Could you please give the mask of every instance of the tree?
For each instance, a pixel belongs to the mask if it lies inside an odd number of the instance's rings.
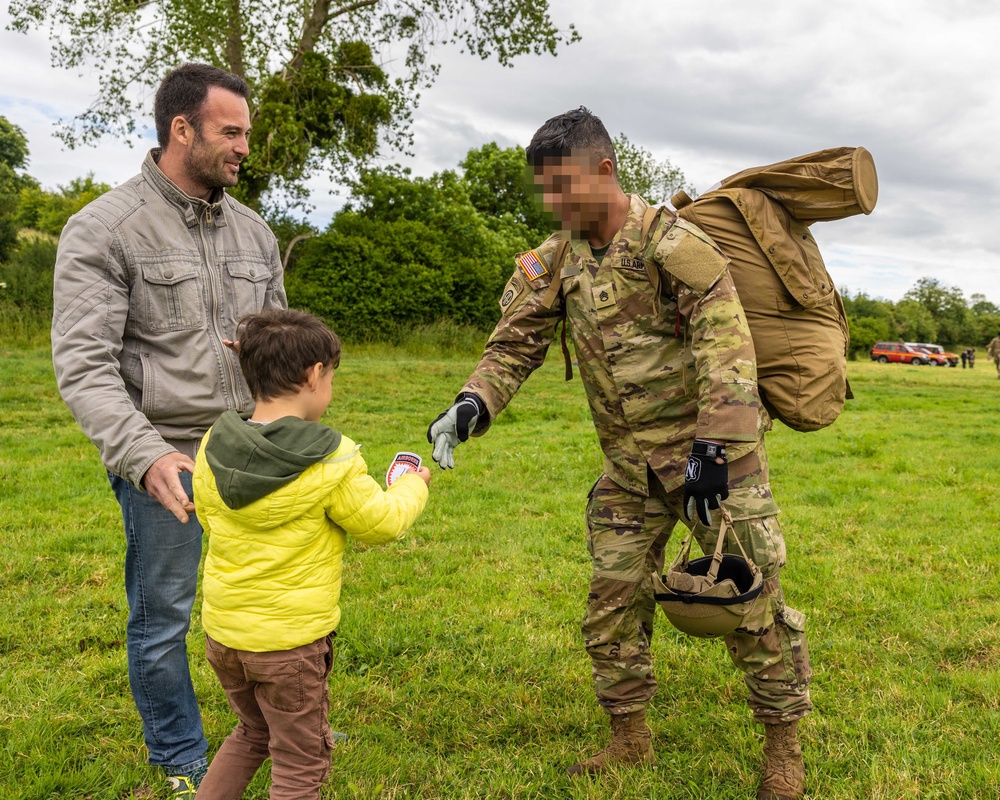
[[[502,149],[493,141],[477,149],[470,150],[461,165],[470,200],[477,211],[485,215],[499,218],[508,213],[514,221],[524,225],[542,239],[551,232],[551,224],[539,205],[533,202],[526,191],[528,176],[525,150],[520,146]]]
[[[926,308],[938,325],[938,335],[942,344],[953,344],[969,341],[976,333],[972,325],[968,307],[961,290],[957,287],[944,287],[938,280],[930,278],[922,278],[904,296],[904,300],[912,300]]]
[[[895,332],[899,339],[905,341],[926,342],[931,343],[936,342],[939,336],[939,327],[934,317],[926,307],[911,299],[904,299],[893,306],[893,315],[895,323]]]
[[[971,321],[974,332],[973,343],[985,344],[1000,332],[1000,307],[989,301],[980,293],[973,293],[970,298],[970,307]]]
[[[30,180],[18,172],[27,165],[29,151],[26,137],[22,129],[0,115],[0,261],[5,261],[10,257],[16,245],[19,226],[16,219],[21,189]]]
[[[970,297],[969,301],[970,305],[970,310],[973,315],[982,315],[986,314],[993,315],[1000,315],[1000,307],[990,301],[981,293],[973,293]]]
[[[92,143],[106,134],[134,140],[148,97],[167,69],[189,59],[210,63],[246,78],[255,92],[250,104],[255,143],[243,167],[237,194],[256,207],[270,194],[270,204],[303,202],[305,180],[321,168],[337,170],[361,164],[376,153],[381,142],[403,149],[410,143],[409,121],[419,99],[419,89],[431,85],[440,67],[430,59],[434,47],[451,43],[483,59],[492,58],[509,67],[517,55],[555,53],[559,46],[580,38],[572,25],[561,32],[550,18],[547,0],[429,0],[418,4],[402,0],[308,0],[288,4],[269,0],[11,0],[11,29],[23,32],[35,28],[47,30],[53,42],[53,65],[67,69],[94,68],[99,79],[99,96],[91,106],[62,125],[61,136],[68,147]]]
[[[47,191],[36,185],[27,186],[21,190],[20,203],[17,218],[20,227],[31,228],[58,237],[69,218],[93,200],[111,189],[110,184],[95,182],[93,172],[83,178],[73,179],[68,186],[59,186],[56,192]]]
[[[851,357],[866,356],[868,352],[876,342],[894,339],[897,335],[893,304],[887,301],[871,298],[861,292],[852,296],[845,286],[842,295],[849,326]]]
[[[518,175],[524,175],[523,152],[488,145],[469,152],[462,164],[471,166],[471,175],[445,171],[429,178],[415,177],[397,167],[365,172],[352,185],[352,198],[324,233],[302,243],[296,267],[285,279],[290,303],[317,313],[348,338],[393,340],[416,326],[444,320],[484,330],[493,326],[499,315],[498,297],[512,270],[514,254],[537,244],[540,234],[518,218],[520,208],[528,201],[513,188],[521,183],[509,181],[516,162]],[[485,187],[507,185],[510,195],[484,209],[471,200]]]
[[[651,152],[631,142],[625,134],[620,134],[614,141],[618,165],[617,169],[618,181],[625,192],[638,194],[648,201],[657,203],[667,201],[679,190],[684,190],[693,198],[697,196],[695,190],[688,182],[683,172],[668,160],[657,161]]]

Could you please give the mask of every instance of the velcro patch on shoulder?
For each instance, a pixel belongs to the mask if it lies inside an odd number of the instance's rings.
[[[521,306],[526,299],[530,296],[529,285],[522,275],[515,272],[508,281],[501,295],[500,304],[500,308],[502,316],[507,316]]]
[[[546,263],[540,257],[536,250],[531,250],[517,256],[515,260],[517,265],[528,280],[534,280],[548,274],[548,269]]]
[[[678,218],[661,239],[654,252],[654,259],[669,273],[699,293],[705,293],[724,273],[730,261],[716,248],[709,237],[694,225]]]

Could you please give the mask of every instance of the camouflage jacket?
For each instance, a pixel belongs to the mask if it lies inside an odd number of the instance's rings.
[[[751,450],[769,422],[758,398],[754,346],[724,257],[698,228],[663,210],[643,242],[643,214],[649,206],[634,194],[626,221],[598,265],[587,241],[573,240],[558,275],[561,289],[550,291],[555,257],[563,241],[558,233],[530,254],[521,256],[501,298],[502,317],[488,341],[482,359],[463,389],[484,399],[490,417],[479,424],[473,435],[482,435],[533,370],[542,364],[560,319],[566,318],[609,477],[629,491],[647,495],[647,463],[669,492],[680,486],[692,440],[698,437],[748,445],[735,451]]]

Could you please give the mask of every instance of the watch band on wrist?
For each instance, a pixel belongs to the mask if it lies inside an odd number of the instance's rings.
[[[723,443],[712,442],[704,440],[696,439],[692,445],[691,454],[715,459],[720,458],[726,461],[726,445]]]

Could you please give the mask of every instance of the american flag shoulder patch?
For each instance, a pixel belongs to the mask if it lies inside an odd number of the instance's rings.
[[[535,250],[531,250],[518,256],[515,260],[518,266],[529,280],[533,280],[546,275],[548,271],[544,261],[541,260]]]

